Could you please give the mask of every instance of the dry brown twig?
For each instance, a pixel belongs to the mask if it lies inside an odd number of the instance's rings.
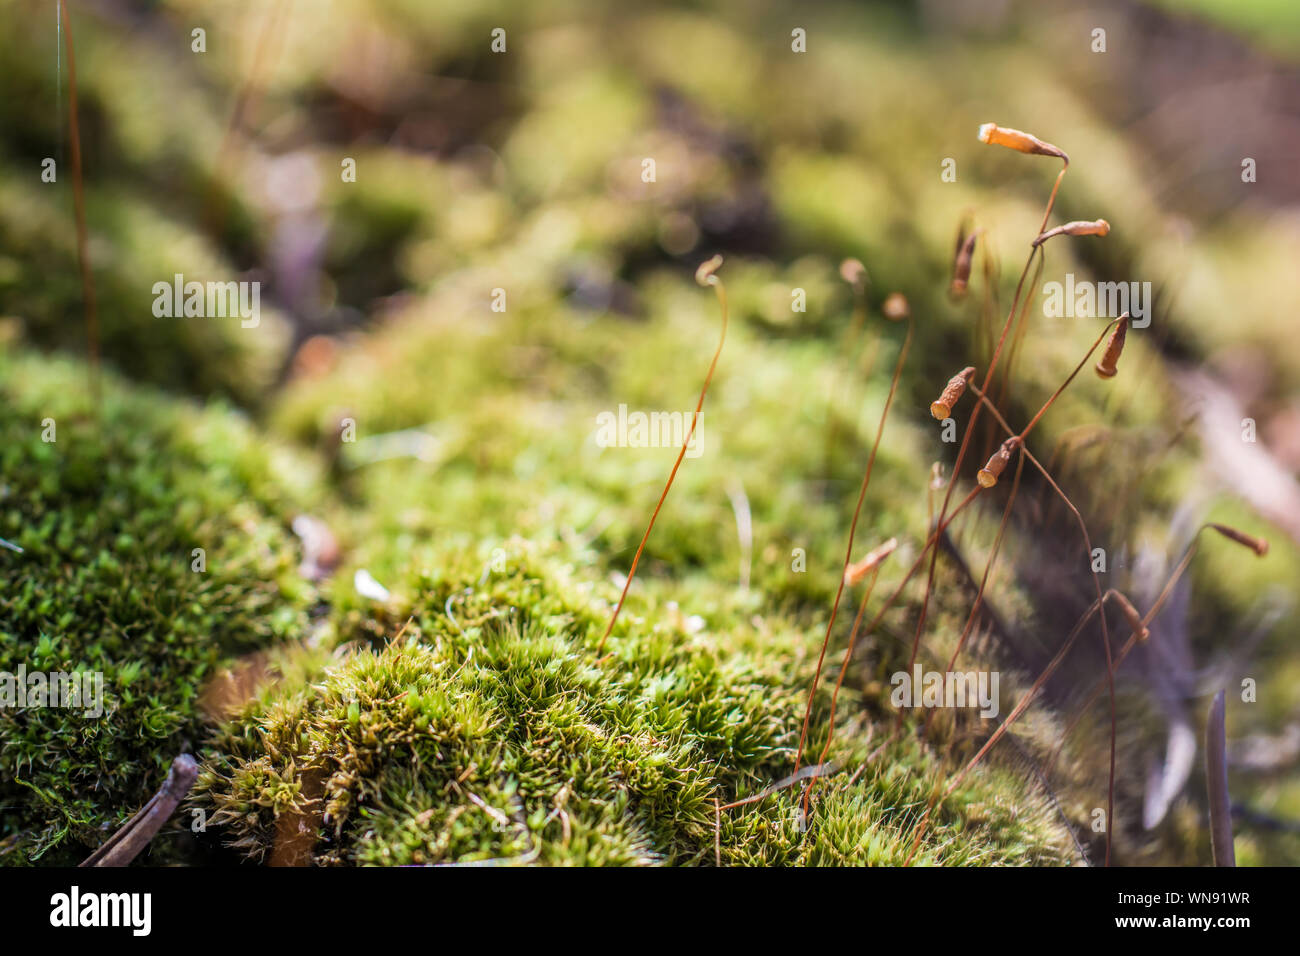
[[[182,754],[174,760],[162,786],[140,811],[136,814],[82,863],[79,867],[123,867],[129,864],[148,844],[167,821],[195,783],[198,773],[198,765],[190,754]]]

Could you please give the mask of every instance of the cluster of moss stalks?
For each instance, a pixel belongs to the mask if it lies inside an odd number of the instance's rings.
[[[270,863],[393,864],[489,861],[605,864],[690,863],[890,863],[906,857],[913,823],[944,773],[927,750],[910,739],[889,743],[863,774],[840,773],[821,781],[811,825],[802,829],[792,790],[722,812],[717,806],[756,794],[790,771],[815,627],[798,615],[721,596],[735,589],[691,580],[638,585],[604,659],[592,650],[617,591],[587,542],[542,529],[530,537],[488,539],[432,528],[416,537],[390,525],[402,516],[341,505],[311,458],[259,433],[231,408],[199,408],[104,375],[94,400],[84,365],[21,354],[0,358],[0,536],[23,550],[0,552],[6,584],[0,595],[0,670],[102,671],[106,709],[98,719],[55,708],[0,711],[0,862],[75,863],[148,799],[175,754],[193,750],[204,768],[190,805],[153,843],[144,862],[197,862],[231,853]],[[948,801],[921,854],[926,863],[1057,862],[1067,858],[1067,836],[1048,806],[1010,770],[994,768]],[[299,511],[328,513],[347,544],[343,570],[319,589],[300,576],[301,546],[288,527]],[[395,483],[427,495],[430,469],[395,463],[387,476],[342,483],[348,495],[394,494]],[[859,715],[834,756],[851,771],[868,754],[870,733]],[[385,601],[355,593],[350,570],[363,560],[391,590]],[[675,591],[703,613],[687,615],[669,599]],[[484,495],[504,479],[489,468],[481,474]],[[442,463],[449,488],[456,483],[454,460]],[[281,419],[292,432],[292,402]]]

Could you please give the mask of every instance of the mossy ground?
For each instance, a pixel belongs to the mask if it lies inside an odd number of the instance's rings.
[[[533,479],[482,474],[484,511],[476,517],[457,497],[421,510],[425,524],[402,530],[399,515],[424,499],[445,463],[393,462],[359,467],[344,483],[358,501],[331,505],[311,481],[283,487],[268,455],[231,410],[198,412],[105,382],[105,400],[92,415],[82,366],[22,357],[5,362],[8,401],[33,419],[14,418],[9,474],[31,476],[8,484],[7,537],[26,550],[12,557],[27,595],[54,595],[84,612],[59,621],[48,617],[56,600],[13,606],[7,647],[25,649],[46,632],[60,634],[58,661],[85,660],[107,672],[109,713],[72,748],[66,719],[14,714],[5,730],[8,752],[59,744],[68,759],[35,772],[13,764],[23,801],[9,812],[8,861],[72,858],[142,802],[173,754],[190,742],[200,746],[206,769],[192,804],[212,826],[198,841],[233,845],[254,859],[360,863],[532,860],[549,863],[713,862],[901,862],[910,850],[912,826],[946,770],[925,747],[911,741],[891,744],[851,783],[848,769],[870,752],[869,721],[847,706],[835,755],[847,771],[822,783],[813,829],[802,835],[789,792],[715,816],[715,805],[752,795],[789,772],[817,633],[810,599],[795,589],[774,601],[736,588],[731,550],[694,545],[704,566],[676,576],[650,563],[603,661],[593,651],[616,592],[611,567],[557,509],[525,538],[508,532],[516,513],[537,510],[522,493]],[[1068,837],[1046,799],[1006,768],[978,775],[947,804],[921,849],[928,862],[1060,862],[1069,858]],[[326,621],[308,621],[313,589],[296,578],[297,551],[284,530],[294,508],[315,505],[332,517],[349,544],[350,560],[323,592],[331,607]],[[262,690],[203,733],[196,701],[255,660]],[[365,564],[390,588],[390,599],[379,603],[353,592],[350,571]],[[104,556],[86,575],[63,580],[89,529]],[[664,520],[662,546],[708,532],[711,524]],[[386,470],[405,478],[374,485],[393,511],[367,498],[368,481]],[[142,581],[163,581],[176,602],[159,605]],[[63,428],[53,444],[41,442],[40,419],[49,416]],[[192,547],[207,549],[207,574],[190,570]],[[592,494],[585,471],[570,476],[575,493]],[[84,603],[112,599],[106,611],[86,613]],[[521,431],[514,456],[536,444]],[[499,538],[480,525],[495,512]],[[454,531],[456,508],[472,533]],[[821,711],[811,741],[825,736]],[[831,509],[811,494],[805,507]]]
[[[197,692],[219,661],[302,630],[312,588],[297,576],[295,554],[280,515],[310,498],[302,467],[276,469],[275,457],[233,410],[198,411],[155,392],[130,389],[107,376],[100,401],[89,395],[87,368],[76,363],[7,356],[0,359],[0,399],[6,411],[0,429],[0,536],[23,550],[3,552],[5,586],[0,593],[0,671],[103,672],[105,712],[96,718],[65,709],[0,710],[4,771],[0,776],[0,817],[4,822],[4,860],[75,860],[133,813],[159,783],[172,757],[201,737]],[[195,549],[202,549],[206,571],[195,572]]]
[[[372,864],[471,862],[578,864],[711,863],[901,863],[910,850],[912,827],[944,773],[920,745],[899,742],[875,757],[880,767],[849,782],[847,771],[821,785],[812,832],[803,835],[789,793],[720,813],[716,806],[755,794],[789,772],[803,697],[795,662],[804,636],[781,620],[700,628],[675,609],[659,612],[657,624],[638,616],[604,659],[591,652],[609,604],[561,558],[514,540],[507,545],[509,571],[493,571],[489,556],[449,551],[436,567],[400,584],[419,598],[400,604],[388,625],[398,632],[379,642],[369,640],[373,613],[345,659],[293,691],[272,691],[230,716],[217,735],[195,805],[216,807],[212,819],[235,845],[257,859]],[[1019,790],[1014,775],[995,773],[975,779],[944,812],[922,848],[922,862],[947,863],[1059,863],[1069,856],[1062,828],[1041,796]],[[869,752],[860,721],[853,720],[837,757],[850,767]]]
[[[164,833],[149,858],[198,860],[224,846],[269,862],[820,863],[901,863],[923,806],[982,741],[982,726],[940,716],[929,739],[889,738],[888,675],[907,660],[920,593],[917,582],[860,648],[841,696],[834,759],[845,769],[820,783],[810,831],[798,832],[792,791],[714,816],[714,805],[753,795],[788,773],[857,490],[904,330],[878,318],[883,296],[898,289],[910,299],[917,329],[858,534],[859,550],[898,535],[875,600],[892,589],[923,543],[931,462],[953,459],[926,407],[956,369],[987,361],[986,311],[999,323],[1055,169],[977,144],[972,130],[992,118],[1059,140],[1075,158],[1057,209],[1061,219],[1108,217],[1116,227],[1107,241],[1053,242],[1048,275],[1167,276],[1190,255],[1182,299],[1156,323],[1198,360],[1235,343],[1269,353],[1276,398],[1300,381],[1269,291],[1295,255],[1286,224],[1250,218],[1213,221],[1189,248],[1160,183],[1068,80],[1090,62],[1055,50],[1050,28],[1030,17],[1019,40],[924,35],[921,10],[822,6],[807,13],[816,55],[790,56],[785,11],[724,2],[709,11],[438,7],[405,3],[339,3],[308,32],[288,31],[262,102],[265,130],[239,130],[235,155],[218,156],[223,124],[259,35],[260,14],[192,1],[168,5],[160,35],[185,49],[191,15],[208,18],[210,39],[242,54],[178,59],[88,18],[77,35],[88,156],[88,205],[107,363],[139,386],[105,375],[103,403],[89,399],[85,365],[37,357],[36,349],[81,349],[80,296],[65,193],[22,186],[59,132],[39,103],[54,96],[47,65],[23,54],[44,42],[48,20],[20,12],[0,40],[18,94],[0,103],[1,348],[0,534],[26,551],[0,551],[0,665],[103,667],[114,706],[98,724],[72,726],[54,714],[0,714],[0,861],[74,861],[144,800],[180,747],[197,747],[205,772],[191,805],[211,821],[206,834]],[[1060,471],[1111,552],[1170,548],[1169,519],[1190,492],[1210,486],[1193,443],[1175,444],[1162,335],[1131,335],[1120,379],[1081,378],[1039,427],[1031,447],[1045,461],[1074,426],[1105,425],[1115,444]],[[1085,829],[1103,795],[1108,732],[1099,706],[1078,730],[1054,779],[1060,813],[1035,772],[1077,700],[1058,693],[941,807],[917,858],[928,863],[1045,863],[1077,860],[1061,815]],[[180,271],[199,279],[257,275],[285,220],[265,210],[269,157],[290,151],[320,175],[312,213],[331,226],[319,265],[320,316],[269,308],[260,326],[151,316],[151,285]],[[599,448],[595,415],[618,408],[689,411],[718,333],[716,304],[689,276],[714,248],[724,250],[733,324],[702,420],[703,455],[683,464],[603,662],[593,652],[674,451]],[[1206,657],[1230,645],[1259,594],[1294,586],[1297,552],[1277,533],[1268,563],[1207,546],[1194,570],[1194,641]],[[1051,651],[1064,628],[1024,572],[1074,552],[1073,529],[1028,508],[991,597],[1032,649]],[[1161,724],[1125,723],[1116,834],[1122,860],[1204,859],[1200,806],[1189,797],[1154,836],[1139,830],[1142,765]],[[1021,426],[1090,344],[1099,324],[1032,315],[1007,416]],[[1291,611],[1261,650],[1261,706],[1230,709],[1230,728],[1274,730],[1297,706]],[[954,225],[971,210],[987,231],[989,305],[944,296]],[[326,520],[344,546],[341,567],[318,587],[301,581],[290,520],[303,510]],[[948,561],[941,563],[924,660],[947,661],[971,593]],[[1004,713],[1033,676],[997,637],[982,637],[963,660],[1002,669]],[[860,351],[849,355],[852,296],[836,274],[842,256],[862,258],[872,277]],[[1258,807],[1296,817],[1300,784],[1287,774],[1233,781]],[[956,544],[978,574],[1001,508],[974,509]],[[379,69],[359,140],[348,139],[356,104],[340,96],[361,59]],[[1284,838],[1242,833],[1243,860],[1300,860]],[[1261,518],[1226,496],[1206,496],[1207,516],[1262,529]],[[281,385],[293,341],[316,331],[331,337]],[[401,78],[423,72],[467,78],[454,97]],[[501,16],[510,22],[510,56],[488,56],[482,39]],[[379,602],[352,587],[363,568],[392,592]],[[813,708],[814,753],[828,734],[826,692]],[[233,700],[251,685],[254,699],[202,715],[199,699]],[[657,189],[638,180],[644,156],[660,158]],[[352,56],[358,16],[374,56]],[[357,182],[338,180],[341,156],[357,158]],[[748,509],[753,548],[744,548],[736,513]],[[957,183],[940,180],[941,158],[957,159]],[[208,572],[190,571],[192,548],[207,549]],[[40,441],[44,417],[58,421],[58,443]],[[180,395],[234,401],[198,410]],[[341,419],[355,421],[356,442],[339,442]],[[506,313],[490,310],[493,289],[507,289]],[[807,312],[791,311],[792,289],[807,292]],[[1132,686],[1125,705],[1150,710]]]

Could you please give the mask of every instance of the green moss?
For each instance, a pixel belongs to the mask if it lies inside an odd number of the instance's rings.
[[[404,573],[409,548],[425,536],[464,532],[499,541],[511,536],[587,541],[591,558],[612,574],[625,571],[675,456],[677,448],[601,448],[596,441],[601,413],[670,411],[689,420],[717,333],[716,305],[683,276],[663,273],[643,283],[653,319],[594,322],[550,294],[527,300],[503,316],[488,312],[472,323],[453,318],[477,307],[472,291],[442,289],[344,354],[332,374],[294,384],[273,412],[272,426],[313,444],[332,442],[342,416],[356,421],[356,443],[341,445],[341,479],[366,517],[357,527],[358,560],[382,579]],[[747,504],[753,527],[750,585],[773,608],[786,602],[823,607],[843,556],[843,537],[888,386],[881,374],[865,383],[819,343],[767,340],[754,329],[764,321],[741,311],[733,323],[699,427],[699,455],[686,458],[648,548],[642,579],[691,577],[712,583],[714,596],[734,593],[743,557],[734,508]],[[924,523],[927,436],[900,417],[892,422],[872,483],[879,491],[860,529],[863,543]],[[395,432],[412,429],[425,433],[425,456],[379,460]],[[739,269],[731,298],[741,303],[760,297],[772,278],[764,269]],[[873,320],[878,369],[895,360],[902,329]],[[836,436],[828,435],[826,400],[837,385]],[[805,571],[794,570],[796,548],[806,554]]]
[[[74,861],[138,808],[159,783],[171,759],[197,737],[200,722],[195,702],[200,686],[219,661],[301,630],[310,592],[295,574],[295,552],[283,518],[312,495],[310,471],[265,451],[264,444],[236,415],[218,408],[203,412],[147,392],[129,390],[107,375],[99,402],[89,398],[85,366],[24,356],[0,357],[0,536],[24,550],[0,550],[0,670],[102,672],[104,711],[100,717],[58,708],[0,710],[0,817],[4,863],[40,859]],[[193,571],[194,549],[205,550],[206,572]]]
[[[535,684],[534,667],[584,674],[675,449],[598,448],[593,438],[601,410],[690,408],[716,334],[716,304],[680,274],[647,275],[640,284],[649,319],[594,322],[541,288],[530,288],[505,315],[488,313],[472,287],[451,281],[399,318],[355,344],[328,375],[294,383],[272,414],[273,425],[308,442],[332,446],[340,415],[356,420],[357,442],[341,445],[339,478],[353,499],[352,550],[331,589],[339,637],[364,649],[315,683],[274,691],[221,730],[201,806],[218,810],[225,837],[259,859],[274,856],[288,789],[317,861],[369,863],[524,858],[555,862],[709,861],[713,858],[712,804],[755,794],[790,771],[808,683],[844,548],[843,540],[903,329],[872,317],[866,335],[875,371],[868,381],[798,327],[770,339],[778,312],[764,305],[779,281],[765,265],[736,259],[726,270],[734,320],[702,420],[703,454],[685,461],[655,529],[610,649],[616,654],[585,683]],[[890,744],[869,771],[824,782],[812,831],[800,834],[789,792],[724,814],[722,857],[729,863],[903,862],[923,805],[953,767],[913,741]],[[1064,828],[1020,770],[1004,767],[979,774],[938,813],[918,858],[930,862],[1061,862],[1072,858]],[[357,682],[388,688],[387,672],[414,649],[457,679],[423,689],[470,702],[505,671],[538,690],[535,697],[487,700],[491,729],[471,742],[435,725],[428,754],[409,754],[413,719]],[[897,532],[904,567],[920,544],[906,529],[924,527],[928,432],[910,424],[905,406],[890,424],[858,535],[860,549]],[[908,607],[889,617],[844,688],[834,758],[855,769],[868,723],[892,718],[878,674],[906,663]],[[558,694],[617,748],[574,739],[557,766],[592,760],[579,794],[532,739],[567,740],[548,720]],[[931,613],[938,652],[949,653],[964,618],[954,574],[942,565]],[[654,764],[655,752],[631,749],[633,740],[665,738],[670,715],[683,778],[654,774],[638,789],[627,782],[626,761]],[[315,715],[353,703],[383,728],[363,752]],[[647,680],[698,690],[678,716],[634,707]],[[749,508],[753,531],[749,590],[736,586],[742,558],[732,506],[739,490]],[[718,747],[706,722],[716,707],[733,709],[750,745]],[[393,432],[422,430],[424,457],[377,460]],[[372,571],[394,594],[384,609],[352,593],[351,572]],[[489,813],[450,783],[469,766],[512,768],[477,781]],[[809,287],[831,295],[825,260],[798,267]],[[818,752],[826,734],[828,691],[819,694],[810,739]],[[539,828],[503,824],[497,814],[546,822]],[[836,436],[829,442],[826,405],[833,387]],[[891,566],[879,585],[886,594],[903,572]],[[700,671],[729,675],[725,683],[702,683]],[[386,644],[410,616],[399,650]],[[328,814],[331,799],[348,809],[342,820]],[[435,751],[456,770],[436,769]],[[452,317],[481,311],[473,324]],[[991,660],[986,647],[967,659]]]
[[[375,864],[499,862],[557,864],[701,863],[714,861],[716,841],[724,864],[900,863],[907,857],[919,813],[946,771],[915,742],[890,746],[871,771],[850,782],[845,773],[823,785],[812,830],[799,832],[793,790],[718,815],[715,805],[755,794],[789,771],[807,668],[793,665],[806,637],[778,619],[758,629],[734,621],[717,630],[631,602],[628,634],[611,642],[609,656],[598,660],[592,651],[613,595],[609,588],[594,589],[560,561],[563,556],[513,541],[505,567],[496,570],[463,551],[445,551],[436,567],[402,583],[391,607],[342,612],[341,636],[356,639],[356,649],[316,680],[265,692],[226,723],[214,737],[195,801],[225,840],[257,860],[298,852],[296,862]],[[977,774],[943,809],[920,849],[923,863],[1060,862],[1066,858],[1064,832],[1038,797],[1023,794],[1013,774]],[[867,753],[861,739],[843,749],[850,764]],[[387,621],[388,632],[371,644],[375,620]]]

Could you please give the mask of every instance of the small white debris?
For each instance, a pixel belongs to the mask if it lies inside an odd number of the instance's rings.
[[[354,576],[354,586],[357,592],[362,596],[378,602],[387,602],[390,598],[390,592],[383,586],[365,569],[358,569]]]

